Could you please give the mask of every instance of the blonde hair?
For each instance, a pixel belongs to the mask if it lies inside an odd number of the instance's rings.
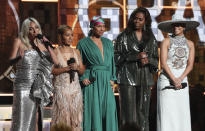
[[[72,32],[72,28],[70,26],[66,25],[60,25],[57,30],[58,43],[61,44],[63,44],[63,39],[62,41],[63,35],[66,31],[67,30],[71,30]]]
[[[30,23],[33,22],[39,27],[39,33],[42,34],[42,32],[41,27],[39,23],[35,18],[30,17],[26,19],[25,19],[22,24],[21,31],[19,35],[19,37],[24,44],[27,48],[31,47],[31,44],[28,37],[29,33],[29,31]]]

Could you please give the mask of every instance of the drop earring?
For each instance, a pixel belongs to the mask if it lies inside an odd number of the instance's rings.
[[[146,26],[144,24],[143,30],[146,31]]]

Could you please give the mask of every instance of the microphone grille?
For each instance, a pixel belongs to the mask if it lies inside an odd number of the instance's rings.
[[[41,34],[37,34],[36,38],[37,37],[39,39],[43,39],[43,35]]]

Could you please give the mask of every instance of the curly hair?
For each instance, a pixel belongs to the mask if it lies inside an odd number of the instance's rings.
[[[152,21],[151,16],[149,12],[146,8],[142,7],[139,7],[135,9],[132,13],[128,21],[128,22],[127,26],[126,31],[128,34],[134,31],[135,31],[135,27],[134,20],[136,16],[137,13],[143,13],[145,17],[145,29],[143,29],[143,34],[142,36],[144,41],[148,41],[149,37],[153,34],[151,29],[151,25]]]

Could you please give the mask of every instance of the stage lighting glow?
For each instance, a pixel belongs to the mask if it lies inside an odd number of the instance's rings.
[[[125,29],[127,25],[126,17],[127,13],[126,6],[126,0],[123,0],[123,28]]]
[[[20,0],[23,2],[58,2],[58,0]]]

